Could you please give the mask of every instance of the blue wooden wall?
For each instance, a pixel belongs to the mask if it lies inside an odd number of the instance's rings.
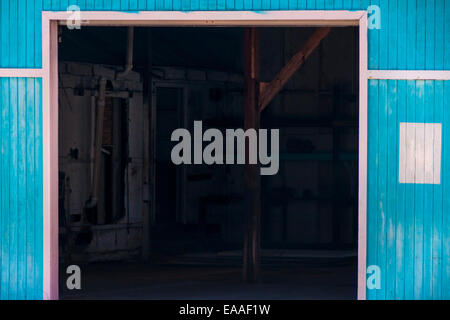
[[[381,290],[367,290],[368,299],[450,299],[450,196],[450,98],[450,81],[422,81],[370,80],[369,85],[369,110],[368,204],[368,255],[367,264],[380,266],[381,272]],[[442,131],[441,184],[399,184],[399,122],[442,123]]]
[[[42,152],[41,79],[23,78],[0,78],[0,150],[1,154],[0,163],[0,299],[42,299],[42,276],[43,272],[42,233]]]
[[[118,10],[122,11],[167,10],[260,10],[365,10],[371,4],[378,5],[381,10],[381,30],[369,30],[369,69],[409,69],[450,70],[450,24],[445,22],[450,22],[450,0],[46,0],[42,1],[36,0],[0,0],[0,67],[41,67],[41,10],[65,11],[69,4],[76,4],[83,10]]]
[[[450,128],[450,86],[449,81],[389,81],[373,80],[369,82],[368,227],[368,265],[379,265],[382,272],[382,287],[378,290],[367,290],[369,299],[410,298],[450,298],[450,197],[446,197],[450,182]],[[450,70],[450,0],[50,0],[0,0],[0,68],[38,68],[42,67],[41,30],[41,10],[65,11],[69,4],[76,4],[83,10],[115,10],[126,11],[181,10],[185,11],[204,10],[364,10],[371,4],[381,7],[381,30],[369,30],[369,69]],[[1,79],[1,134],[0,189],[1,298],[42,298],[42,162],[41,79],[15,79]],[[442,121],[442,170],[441,185],[424,185],[398,184],[398,143],[399,121]]]

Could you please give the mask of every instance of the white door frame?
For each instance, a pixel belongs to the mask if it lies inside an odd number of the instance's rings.
[[[367,174],[367,113],[368,97],[367,88],[368,84],[367,49],[367,11],[313,11],[270,11],[262,12],[240,11],[197,11],[193,12],[161,11],[131,13],[108,11],[84,11],[80,12],[82,26],[191,26],[290,26],[294,27],[305,26],[359,26],[359,171],[358,234],[358,299],[366,299],[366,270]],[[42,16],[42,54],[43,58],[42,69],[34,73],[42,75],[43,81],[43,102],[42,106],[43,126],[43,293],[44,299],[58,299],[58,41],[57,26],[73,19],[71,12],[51,12],[43,11]]]

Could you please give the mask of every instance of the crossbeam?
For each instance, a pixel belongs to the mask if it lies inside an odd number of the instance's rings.
[[[261,82],[260,87],[259,110],[264,110],[267,106],[280,91],[286,83],[303,64],[311,54],[319,45],[324,38],[328,35],[331,30],[331,27],[323,27],[317,29],[313,34],[306,42],[303,46],[289,61],[280,71],[271,82],[267,83]]]

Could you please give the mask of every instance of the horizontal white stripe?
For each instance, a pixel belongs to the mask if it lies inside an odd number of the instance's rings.
[[[262,11],[258,12],[248,11],[192,11],[188,12],[170,11],[147,11],[136,13],[128,12],[106,11],[80,11],[79,14],[83,24],[97,24],[117,22],[136,24],[142,24],[143,21],[149,25],[167,24],[172,25],[226,25],[232,22],[235,26],[237,21],[248,25],[254,24],[259,25],[274,24],[274,22],[278,22],[283,25],[287,23],[297,22],[303,24],[308,21],[317,24],[323,25],[329,21],[331,25],[335,24],[340,25],[339,21],[357,21],[365,15],[367,11],[347,11],[345,10],[337,11],[315,10],[305,11]],[[43,17],[50,20],[58,20],[63,22],[73,19],[74,12],[55,12],[43,11]]]
[[[371,79],[401,80],[450,80],[450,71],[438,70],[440,71],[434,70],[368,70],[368,78]]]
[[[43,69],[29,69],[25,68],[21,69],[13,68],[0,68],[0,78],[13,77],[11,78],[18,77],[33,78],[37,78],[42,77],[43,73]]]

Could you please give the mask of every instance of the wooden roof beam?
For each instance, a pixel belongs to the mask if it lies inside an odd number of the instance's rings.
[[[286,83],[303,64],[311,54],[319,45],[324,38],[328,35],[331,30],[331,27],[322,27],[317,29],[304,45],[289,61],[280,71],[271,82],[267,83],[261,82],[260,87],[259,110],[262,111],[273,99],[276,96]]]

